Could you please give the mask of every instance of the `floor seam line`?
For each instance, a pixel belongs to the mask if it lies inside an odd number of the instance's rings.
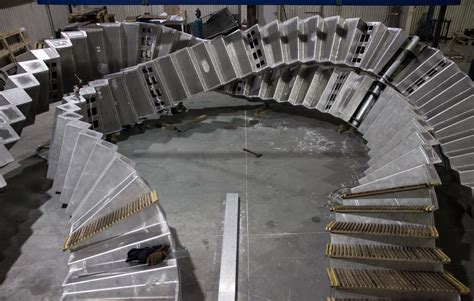
[[[249,153],[245,152],[245,193],[246,213],[246,217],[247,251],[247,300],[249,299],[250,293],[250,249],[249,226],[249,222],[248,199],[248,154]],[[247,132],[247,108],[245,108],[245,116],[244,120],[245,124],[244,129],[244,138],[245,149],[248,149]]]

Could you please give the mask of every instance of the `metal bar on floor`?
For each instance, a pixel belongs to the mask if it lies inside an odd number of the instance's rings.
[[[220,271],[219,290],[218,301],[236,301],[237,262],[238,250],[239,209],[239,195],[236,193],[227,193],[226,198],[225,215],[224,224],[223,239],[221,261]]]

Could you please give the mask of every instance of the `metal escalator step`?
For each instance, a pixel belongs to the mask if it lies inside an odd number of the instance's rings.
[[[429,213],[434,210],[434,206],[430,205],[424,206],[388,206],[386,205],[366,206],[346,205],[343,205],[330,208],[331,211],[341,213],[356,213],[360,212],[369,213]]]
[[[347,222],[331,221],[326,227],[326,231],[338,234],[352,234],[369,235],[392,236],[407,237],[430,238],[438,238],[438,233],[435,227],[423,225],[401,224],[389,224],[363,223]]]
[[[375,290],[414,292],[451,293],[469,294],[470,289],[460,282],[449,273],[445,272],[402,271],[386,270],[345,269],[327,268],[327,274],[329,278],[331,287],[339,289],[362,290],[366,289]]]
[[[396,187],[385,189],[372,190],[368,191],[353,193],[347,193],[340,196],[344,199],[348,199],[361,197],[368,196],[377,195],[386,193],[390,193],[406,191],[414,190],[431,187],[433,185],[426,183],[424,184],[420,184],[404,186]]]
[[[130,216],[139,212],[159,200],[155,191],[149,193],[106,215],[83,225],[68,235],[64,242],[63,249],[65,251],[96,234],[110,227],[114,224]]]
[[[381,245],[339,244],[327,244],[326,249],[326,256],[333,258],[350,259],[376,260],[391,261],[415,262],[432,263],[449,263],[450,259],[441,249],[435,248],[406,247]]]

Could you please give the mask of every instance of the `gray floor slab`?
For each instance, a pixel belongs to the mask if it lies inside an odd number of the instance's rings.
[[[288,106],[278,105],[267,112],[262,106],[215,93],[210,93],[191,100],[187,105],[190,110],[184,118],[188,119],[207,113],[207,119],[188,131],[180,133],[164,128],[159,129],[147,128],[144,134],[128,136],[118,143],[120,152],[137,162],[137,169],[156,188],[170,224],[177,232],[180,244],[189,249],[190,257],[182,268],[184,300],[216,300],[217,296],[225,196],[227,192],[238,192],[241,198],[238,294],[239,300],[320,300],[330,292],[325,273],[327,262],[323,254],[329,236],[323,229],[332,218],[328,195],[343,184],[351,185],[357,173],[361,172],[368,158],[362,139],[352,133],[338,134],[336,124],[320,121]],[[243,147],[262,154],[259,158],[243,151]]]

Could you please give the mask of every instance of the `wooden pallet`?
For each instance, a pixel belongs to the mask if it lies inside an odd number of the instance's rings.
[[[26,52],[30,49],[29,42],[26,37],[24,27],[11,32],[0,33],[0,69],[8,65],[16,62],[16,58],[20,55]]]

